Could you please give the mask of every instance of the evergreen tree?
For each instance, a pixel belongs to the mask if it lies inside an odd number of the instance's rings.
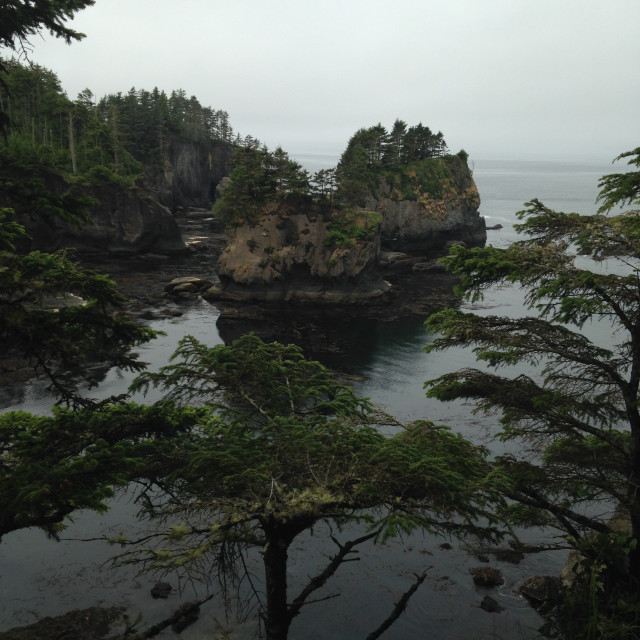
[[[407,123],[401,120],[396,119],[390,132],[387,138],[383,156],[383,160],[384,164],[395,166],[399,164],[402,160],[402,154],[404,143],[404,138],[407,131]]]
[[[517,452],[496,459],[495,469],[504,479],[504,491],[513,502],[504,514],[518,524],[547,524],[565,533],[567,542],[584,556],[583,569],[565,606],[562,622],[569,637],[636,638],[640,623],[640,492],[640,297],[639,293],[640,211],[611,213],[620,204],[640,205],[640,171],[607,175],[600,181],[602,207],[597,215],[555,212],[534,199],[517,215],[524,220],[516,229],[529,237],[505,249],[490,247],[468,250],[455,246],[444,264],[462,279],[461,292],[470,300],[478,300],[489,287],[505,284],[523,287],[532,316],[520,318],[483,316],[450,309],[429,318],[428,326],[439,335],[427,351],[470,346],[487,369],[465,369],[430,381],[428,395],[444,400],[465,399],[476,401],[477,411],[501,411],[501,439],[518,442]],[[591,321],[612,327],[612,347],[593,343],[581,331]],[[508,376],[490,371],[526,364],[532,372]],[[640,169],[640,147],[621,156]],[[611,519],[616,512],[629,522],[625,531],[617,531]]]
[[[60,195],[45,188],[49,167],[8,142],[0,147],[0,342],[4,354],[25,358],[47,377],[58,402],[73,407],[44,418],[17,411],[0,415],[0,536],[23,527],[38,526],[55,535],[65,518],[76,509],[105,509],[104,500],[114,493],[112,488],[136,476],[150,438],[188,423],[184,413],[130,408],[123,412],[119,406],[89,399],[86,388],[98,383],[97,363],[138,371],[144,367],[129,350],[148,341],[156,334],[132,321],[122,313],[124,300],[108,277],[78,267],[66,253],[20,252],[26,240],[26,230],[14,220],[16,211],[45,216],[57,216],[80,225],[85,219],[86,201],[69,192]],[[77,10],[92,2],[9,2],[0,6],[0,43],[11,47],[25,46],[25,38],[42,26],[69,40],[77,36],[62,23]],[[26,89],[10,93],[12,126],[30,128],[33,144],[36,132],[47,132],[56,125],[57,98],[61,96],[56,77],[37,68],[25,73],[12,64],[18,75],[8,79],[7,84],[25,81]],[[70,104],[65,98],[61,115],[60,135],[69,122]],[[55,144],[57,138],[48,134],[35,149]],[[77,108],[88,109],[89,95],[85,93]],[[25,131],[11,132],[18,139]]]
[[[140,560],[149,568],[192,570],[202,562],[211,571],[225,573],[242,569],[247,549],[262,548],[266,597],[259,604],[268,640],[285,640],[291,624],[311,595],[327,582],[357,543],[374,539],[383,542],[387,537],[421,528],[445,534],[495,536],[496,530],[478,519],[488,517],[487,507],[495,497],[487,473],[486,451],[425,420],[401,427],[389,418],[375,414],[370,404],[334,379],[319,363],[306,360],[298,347],[264,342],[250,334],[229,345],[209,348],[189,336],[182,341],[172,363],[156,373],[143,373],[131,388],[137,391],[155,385],[166,391],[165,402],[205,404],[200,422],[190,431],[171,440],[171,448],[163,450],[162,471],[167,491],[161,496],[148,494],[143,514],[172,528],[148,536],[144,547],[122,561]],[[287,562],[289,550],[295,538],[321,521],[333,522],[338,528],[349,523],[369,523],[360,540],[344,543],[327,567],[292,599],[288,593]],[[394,424],[397,434],[387,438],[376,426]],[[147,545],[154,538],[158,538],[158,547]]]
[[[100,512],[106,511],[108,499],[114,496],[115,488],[123,486],[136,479],[148,477],[148,462],[151,456],[155,456],[158,442],[174,433],[191,427],[195,421],[195,411],[164,405],[147,407],[130,404],[105,404],[98,410],[94,407],[74,411],[55,407],[51,416],[39,416],[20,411],[0,413],[0,537],[17,530],[37,526],[54,537],[64,528],[64,520],[77,509],[90,509]]]
[[[82,39],[84,35],[68,27],[65,22],[73,18],[78,11],[94,4],[94,0],[45,0],[29,1],[13,0],[8,2],[3,2],[0,8],[0,47],[5,47],[20,55],[31,50],[31,44],[28,38],[45,30],[55,37],[61,38],[68,43]],[[0,57],[0,73],[5,70],[5,62]]]
[[[229,181],[222,195],[214,204],[213,213],[230,225],[251,224],[257,223],[261,216],[279,209],[283,210],[311,202],[311,186],[309,176],[299,163],[291,160],[286,152],[279,148],[270,153],[266,147],[258,148],[252,145],[256,142],[252,138],[249,145],[236,148],[232,162],[233,166]]]

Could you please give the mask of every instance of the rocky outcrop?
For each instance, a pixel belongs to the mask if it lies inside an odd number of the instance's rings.
[[[267,207],[259,223],[245,224],[230,229],[229,242],[218,263],[219,285],[213,286],[207,294],[211,299],[220,298],[239,301],[289,301],[294,300],[351,303],[378,298],[389,291],[388,276],[410,268],[415,271],[432,272],[431,261],[446,251],[450,244],[481,245],[486,241],[485,221],[478,213],[480,198],[465,158],[459,155],[412,164],[374,175],[379,184],[368,181],[370,192],[363,206],[342,207],[324,215],[313,212],[313,205],[305,205],[308,211],[291,213],[277,206]],[[408,254],[421,256],[414,260]],[[238,221],[247,218],[239,214]]]
[[[468,246],[482,245],[486,240],[486,232],[484,220],[477,211],[478,204],[469,204],[461,196],[450,199],[429,200],[426,202],[406,201],[394,201],[386,197],[372,204],[373,208],[383,214],[382,235],[382,242],[392,250],[398,251],[427,253],[440,250],[455,242],[461,242]],[[474,194],[471,190],[466,197],[473,203]]]
[[[480,586],[493,587],[502,585],[505,581],[503,576],[500,570],[490,567],[477,567],[475,568],[471,568],[469,571],[475,584]]]
[[[212,287],[205,295],[208,299],[224,298],[234,300],[279,301],[319,301],[339,304],[357,302],[380,296],[391,287],[375,273],[380,247],[379,236],[374,228],[369,239],[351,239],[335,245],[330,236],[331,219],[327,216],[307,214],[279,215],[266,215],[258,226],[243,225],[230,230],[228,244],[218,263],[219,284]]]
[[[173,211],[180,208],[193,207],[210,207],[215,198],[216,187],[224,177],[228,175],[228,165],[231,159],[233,149],[229,143],[222,141],[204,142],[171,137],[164,148],[164,155],[160,163],[151,161],[144,163],[146,186],[152,191],[159,202]]]
[[[418,191],[413,199],[399,199],[397,194],[390,185],[383,181],[376,195],[369,195],[365,207],[382,214],[381,238],[383,245],[391,250],[427,254],[441,250],[453,243],[463,243],[467,246],[483,246],[487,239],[485,221],[479,213],[480,199],[476,185],[467,166],[454,157],[451,162],[453,170],[450,177],[442,178],[439,186],[441,193],[439,197]]]
[[[111,185],[83,187],[78,191],[94,200],[95,204],[88,208],[89,221],[81,226],[56,218],[46,218],[28,213],[22,215],[20,219],[31,237],[31,250],[51,251],[63,248],[72,248],[82,253],[134,254],[149,252],[163,254],[178,253],[187,250],[177,223],[169,210],[160,204],[147,192],[140,188],[124,188]],[[56,189],[64,188],[60,178]]]

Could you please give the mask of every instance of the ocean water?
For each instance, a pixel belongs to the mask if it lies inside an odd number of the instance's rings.
[[[532,554],[518,565],[491,562],[505,573],[506,584],[495,592],[475,588],[467,571],[480,563],[456,540],[451,550],[442,549],[443,539],[417,534],[382,547],[364,546],[360,561],[345,565],[319,598],[340,592],[340,596],[306,607],[292,625],[290,638],[349,640],[365,636],[385,617],[416,574],[427,570],[429,578],[415,594],[401,619],[383,636],[389,640],[431,637],[437,639],[500,638],[510,640],[536,637],[541,620],[517,593],[517,587],[530,575],[558,573],[565,559],[559,554]],[[119,550],[100,542],[48,541],[40,531],[24,531],[5,536],[0,545],[0,629],[33,622],[38,617],[92,605],[118,603],[143,613],[148,623],[156,622],[181,602],[177,594],[167,603],[151,600],[148,593],[156,578],[126,570],[110,568],[106,561]],[[361,323],[368,335],[343,356],[355,378],[354,389],[402,420],[431,418],[500,453],[505,445],[495,442],[496,418],[474,415],[470,406],[439,403],[424,397],[424,381],[473,363],[473,355],[465,350],[425,355],[423,349],[431,340],[421,318],[407,318],[397,322]],[[602,175],[620,170],[604,161],[600,164],[474,160],[472,165],[487,225],[502,224],[502,229],[488,232],[488,243],[504,247],[515,239],[515,212],[534,196],[553,208],[590,214],[596,210],[597,182]],[[181,336],[191,333],[210,346],[222,342],[216,327],[217,311],[202,300],[190,307],[182,317],[152,322],[152,327],[166,332],[165,336],[141,350],[141,356],[153,369],[165,363]],[[135,508],[131,495],[122,494],[108,514],[79,513],[63,537],[74,539],[116,534],[132,524]],[[321,526],[295,541],[291,551],[291,577],[293,593],[333,552]],[[520,292],[511,288],[490,291],[481,305],[462,305],[479,313],[518,315],[525,313]],[[36,382],[24,387],[19,397],[11,396],[0,410],[22,409],[45,413],[52,401]],[[215,602],[204,606],[201,621],[181,634],[186,639],[210,637],[217,624],[226,625],[224,612]],[[132,376],[111,370],[96,395],[103,397],[126,390]],[[302,154],[294,157],[310,170],[335,166],[337,156]],[[255,626],[229,618],[233,638],[251,638]],[[478,605],[488,592],[506,609],[500,614],[485,613]],[[182,585],[185,601],[204,588],[198,585]],[[249,559],[259,574],[259,557]],[[158,638],[176,637],[170,632],[163,632]]]

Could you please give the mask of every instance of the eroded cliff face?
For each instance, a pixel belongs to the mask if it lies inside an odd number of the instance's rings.
[[[450,177],[442,179],[440,184],[441,198],[416,190],[415,199],[400,199],[393,187],[382,181],[376,198],[371,194],[366,201],[366,208],[382,213],[381,240],[384,246],[395,251],[427,254],[440,252],[452,243],[463,243],[468,246],[482,246],[486,241],[486,231],[485,220],[479,213],[480,199],[477,188],[470,172],[463,169]]]
[[[182,207],[208,207],[215,199],[215,191],[222,178],[228,174],[228,165],[232,157],[233,149],[229,143],[222,141],[208,143],[171,137],[165,146],[162,162],[145,162],[145,184],[155,195],[159,202],[173,211]]]
[[[390,286],[374,272],[380,252],[379,230],[371,229],[371,237],[367,239],[355,239],[335,244],[330,237],[331,221],[328,216],[309,214],[274,214],[265,216],[258,226],[245,225],[229,230],[229,242],[218,263],[218,272],[221,282],[210,289],[205,297],[239,300],[287,301],[295,300],[350,303],[381,296]]]
[[[89,197],[93,203],[85,208],[90,220],[80,226],[52,215],[45,215],[32,208],[15,203],[18,222],[24,225],[30,237],[29,246],[22,246],[23,250],[53,251],[64,248],[71,248],[83,253],[137,254],[146,252],[168,254],[183,252],[186,247],[176,220],[168,209],[158,203],[150,193],[138,187],[126,188],[110,184],[83,186],[73,185],[73,191],[77,197]],[[60,175],[48,174],[45,180],[47,189],[61,196],[71,188]]]
[[[62,224],[55,230],[58,240],[58,247],[70,247],[82,252],[104,252],[116,254],[127,254],[148,253],[171,254],[185,251],[186,247],[176,220],[168,209],[158,203],[152,195],[139,188],[119,189],[101,187],[90,189],[90,194],[98,200],[98,204],[91,208],[90,215],[91,221],[80,228],[70,225]]]

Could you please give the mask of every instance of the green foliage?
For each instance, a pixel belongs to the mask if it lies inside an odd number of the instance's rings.
[[[11,156],[14,163],[23,166],[48,165],[63,173],[80,175],[104,185],[108,174],[121,176],[110,181],[119,184],[126,175],[128,185],[143,172],[143,163],[152,164],[161,162],[169,139],[178,136],[207,143],[219,140],[231,142],[233,134],[227,113],[202,106],[194,96],[188,99],[183,90],[173,91],[170,96],[155,88],[152,92],[132,89],[124,96],[120,93],[106,96],[97,102],[89,89],[82,90],[75,101],[68,100],[55,73],[36,65],[25,66],[13,60],[5,62],[4,85],[0,85],[0,103],[6,109],[4,140],[0,139],[0,149]]]
[[[462,151],[455,156],[447,156],[447,146],[441,133],[435,134],[421,124],[408,128],[404,121],[396,120],[390,133],[381,125],[357,131],[350,140],[336,170],[336,177],[338,185],[337,200],[347,206],[364,206],[368,195],[378,197],[387,193],[380,193],[381,184],[387,189],[391,187],[391,197],[398,200],[415,200],[427,195],[433,198],[441,198],[447,193],[455,191],[461,192],[470,185],[470,173],[466,163],[467,157]]]
[[[640,501],[636,492],[640,482],[640,342],[640,311],[637,258],[640,254],[639,211],[584,216],[553,211],[534,199],[518,215],[523,221],[516,229],[529,237],[503,250],[490,247],[469,250],[454,246],[443,264],[462,281],[458,292],[477,302],[489,288],[506,284],[522,288],[531,316],[522,318],[480,316],[451,309],[432,316],[426,324],[438,336],[426,351],[444,350],[453,347],[470,347],[485,367],[449,373],[427,383],[429,396],[446,400],[461,399],[474,401],[477,411],[500,411],[501,439],[519,442],[519,453],[496,459],[495,467],[503,482],[503,492],[515,503],[503,513],[517,524],[547,524],[565,533],[573,547],[585,556],[584,575],[565,600],[564,622],[575,621],[566,631],[569,637],[636,637],[640,614],[637,604],[640,591],[640,555],[634,541],[640,537]],[[600,181],[603,211],[637,200],[638,173],[606,176]],[[613,346],[608,349],[590,341],[580,329],[589,321],[612,327]],[[617,506],[628,522],[624,545],[619,544],[610,517],[611,505]],[[498,376],[497,369],[524,365],[528,374]],[[592,260],[577,263],[572,248]],[[634,158],[630,163],[637,165],[640,150],[621,155]],[[607,260],[607,269],[598,268],[602,260]],[[582,616],[587,601],[591,613]]]
[[[167,494],[160,498],[150,495],[144,513],[170,526],[155,545],[138,549],[134,556],[148,567],[191,569],[204,566],[226,572],[241,561],[246,548],[256,546],[264,548],[265,577],[269,596],[266,617],[268,637],[285,637],[268,631],[277,616],[287,628],[300,606],[276,606],[276,593],[286,603],[286,550],[298,534],[324,519],[339,525],[349,522],[369,522],[370,532],[364,537],[384,541],[388,536],[424,528],[453,535],[476,534],[490,538],[497,536],[486,507],[496,498],[484,448],[477,447],[445,428],[424,420],[402,427],[396,425],[397,434],[388,438],[378,427],[394,421],[375,412],[371,404],[337,381],[320,363],[306,360],[298,346],[263,342],[254,335],[247,335],[228,346],[207,347],[191,337],[184,338],[171,363],[156,373],[144,372],[131,387],[137,392],[153,385],[165,390],[168,402],[204,404],[196,428],[174,439],[164,458]],[[303,591],[302,603],[316,587]]]
[[[597,200],[603,202],[598,213],[608,212],[617,207],[627,205],[636,204],[640,204],[640,170],[632,171],[604,176],[599,183],[600,193]],[[615,160],[620,160],[624,158],[629,158],[627,163],[640,169],[640,147],[631,151],[620,154]]]
[[[391,198],[398,200],[416,200],[425,194],[437,200],[455,189],[451,174],[445,162],[441,159],[426,159],[390,169],[383,170],[380,175],[386,184],[392,188]]]
[[[20,411],[0,414],[0,537],[14,530],[34,526],[42,527],[49,535],[56,535],[63,526],[64,517],[77,509],[107,510],[106,500],[114,495],[114,487],[125,485],[138,476],[151,473],[150,454],[157,453],[153,438],[167,437],[192,425],[197,412],[168,405],[149,407],[129,404],[104,406],[98,411],[91,409],[75,411],[55,407],[51,416],[37,416]]]
[[[86,179],[89,184],[100,185],[112,185],[117,187],[126,189],[134,186],[135,183],[131,176],[121,176],[115,173],[107,167],[100,165],[92,166],[86,176]]]
[[[325,246],[343,248],[349,248],[354,246],[358,241],[369,240],[373,239],[382,221],[382,214],[373,211],[353,210],[349,209],[338,213],[334,213],[332,217],[325,236],[324,241]]]
[[[81,397],[80,387],[97,384],[99,373],[87,365],[92,362],[102,362],[132,370],[140,370],[145,366],[128,352],[131,347],[149,341],[156,333],[138,325],[119,313],[124,301],[111,280],[95,272],[80,268],[63,252],[51,254],[35,252],[24,255],[16,254],[11,248],[25,235],[24,228],[12,222],[6,211],[0,218],[0,236],[4,247],[0,252],[0,333],[3,343],[30,361],[47,376],[60,401],[75,404],[86,404],[90,401]]]
[[[0,339],[4,355],[23,357],[47,376],[58,401],[73,406],[74,410],[53,407],[52,416],[36,416],[21,412],[0,414],[0,536],[20,528],[36,526],[55,536],[66,517],[76,509],[104,510],[115,488],[136,478],[143,470],[148,479],[159,470],[149,463],[163,439],[193,425],[195,412],[166,404],[149,408],[92,401],[85,397],[85,387],[96,384],[100,375],[94,365],[117,366],[138,371],[145,367],[128,350],[149,340],[156,334],[132,322],[122,313],[123,299],[109,278],[77,266],[66,253],[20,252],[28,240],[25,228],[14,220],[16,214],[83,224],[90,201],[77,193],[72,179],[63,193],[48,189],[49,184],[64,184],[58,174],[92,167],[92,161],[112,142],[110,153],[121,156],[121,167],[134,166],[93,115],[89,92],[83,92],[77,106],[67,100],[55,75],[35,65],[28,67],[0,59],[0,200]],[[92,0],[40,0],[36,2],[4,2],[0,8],[0,44],[22,54],[29,45],[27,38],[45,29],[69,42],[82,36],[63,24]],[[81,132],[73,129],[80,122]]]
[[[300,207],[304,210],[310,208],[312,197],[309,175],[297,162],[292,161],[280,147],[273,153],[264,148],[245,147],[236,148],[232,162],[233,167],[228,184],[220,197],[213,206],[213,214],[221,218],[228,226],[238,226],[244,224],[256,225],[263,216],[278,211],[296,210]]]
[[[110,131],[116,131],[127,151],[138,160],[146,162],[160,161],[163,156],[164,146],[171,136],[209,143],[221,140],[231,143],[233,139],[233,130],[229,122],[228,112],[203,106],[195,96],[188,97],[183,89],[173,90],[169,95],[157,88],[150,91],[132,88],[125,95],[121,93],[106,95],[95,105],[89,105],[89,114],[94,113],[98,120]]]
[[[305,495],[303,513],[311,507],[305,500],[313,495],[323,496],[313,509],[339,519],[349,516],[344,507],[357,508],[402,505],[403,510],[420,514],[429,510],[466,513],[471,520],[478,512],[471,502],[482,502],[486,452],[441,427],[423,421],[408,426],[390,439],[374,427],[378,418],[369,402],[354,395],[351,389],[338,383],[320,363],[306,360],[297,346],[263,342],[254,335],[247,335],[227,347],[220,345],[210,348],[187,336],[174,356],[177,361],[156,373],[144,372],[131,387],[134,392],[154,385],[166,390],[168,400],[186,403],[198,400],[209,407],[208,419],[176,446],[181,461],[171,477],[190,477],[189,483],[181,487],[195,500],[216,501],[223,509],[231,496],[239,499],[233,510],[250,509],[246,517],[281,509],[290,521],[296,514],[295,504]],[[433,522],[434,526],[447,527],[455,524]],[[464,494],[470,503],[459,500]]]
[[[636,548],[637,540],[620,533],[599,533],[575,542],[581,556],[574,570],[575,579],[570,590],[560,603],[554,618],[554,628],[562,637],[601,640],[636,640],[640,632],[640,602],[636,594],[624,584],[625,559]]]
[[[130,389],[135,392],[157,386],[166,391],[170,399],[184,403],[199,399],[217,407],[237,407],[257,418],[261,415],[271,417],[283,415],[335,415],[360,414],[370,406],[367,401],[356,398],[350,389],[339,384],[319,363],[306,360],[296,345],[265,344],[257,336],[250,334],[234,342],[232,348],[221,345],[210,348],[190,336],[182,339],[172,359],[181,361],[165,366],[158,373],[145,372],[138,377]]]
[[[30,48],[29,38],[45,30],[57,38],[61,38],[68,43],[82,39],[84,35],[66,26],[65,22],[73,18],[78,11],[94,4],[94,0],[38,0],[38,2],[24,2],[20,1],[4,2],[0,7],[0,48],[7,48],[21,55]],[[0,75],[6,70],[6,62],[0,58]],[[0,86],[4,81],[0,76]]]

